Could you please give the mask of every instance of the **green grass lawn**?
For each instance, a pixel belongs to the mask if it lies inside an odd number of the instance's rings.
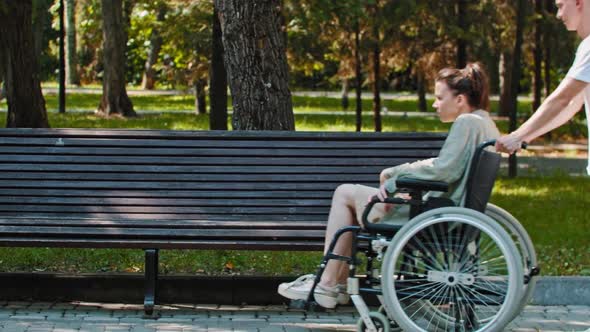
[[[169,112],[149,114],[144,114],[136,118],[106,118],[95,116],[92,112],[80,113],[70,113],[60,114],[52,112],[48,115],[51,128],[120,128],[143,129],[180,130],[209,130],[209,120],[208,115],[198,115],[191,113],[181,113]],[[355,116],[351,114],[336,115],[324,114],[296,114],[296,130],[301,131],[355,131]],[[386,116],[382,118],[383,132],[394,131],[413,131],[448,132],[450,124],[441,123],[437,117]],[[363,131],[374,131],[373,117],[367,112],[363,117]],[[556,139],[567,139],[570,134],[571,127],[565,126],[554,131]],[[497,120],[496,123],[501,132],[508,132],[508,120]],[[0,116],[0,127],[5,127],[6,120],[5,116]],[[228,118],[228,128],[232,127]],[[582,127],[582,133],[587,131]]]
[[[149,95],[145,96],[130,96],[135,109],[139,110],[154,111],[173,111],[177,110],[188,111],[194,111],[194,96],[190,95]],[[341,102],[339,98],[321,97],[293,96],[292,99],[295,112],[334,111],[341,111]],[[66,104],[68,109],[93,111],[98,106],[101,96],[97,94],[77,93],[68,93],[66,96]],[[413,112],[417,111],[417,103],[416,99],[404,97],[397,100],[383,100],[381,105],[390,111]],[[58,109],[58,96],[52,92],[45,95],[47,109]],[[519,112],[524,113],[529,112],[531,108],[531,101],[519,101]],[[368,113],[372,108],[372,100],[368,99],[362,99],[363,109]],[[497,112],[498,106],[498,101],[492,101],[491,106],[491,112]],[[354,98],[351,98],[348,112],[354,113]],[[433,99],[428,99],[428,111],[435,112],[432,107]],[[6,100],[0,101],[0,107],[6,107]],[[231,106],[231,97],[229,103]]]

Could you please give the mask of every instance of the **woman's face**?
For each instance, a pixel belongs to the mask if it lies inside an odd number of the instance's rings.
[[[442,122],[453,122],[461,113],[461,96],[456,96],[453,92],[448,86],[445,82],[437,81],[435,84],[435,100],[433,106],[436,110],[439,117]]]

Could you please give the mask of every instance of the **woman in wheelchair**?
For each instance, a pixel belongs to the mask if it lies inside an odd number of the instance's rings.
[[[461,69],[447,68],[440,71],[435,82],[435,101],[433,105],[442,122],[454,122],[438,157],[405,164],[383,170],[380,175],[380,188],[374,188],[356,184],[342,184],[335,190],[332,201],[327,225],[324,254],[326,253],[335,233],[343,227],[362,225],[361,218],[365,207],[375,196],[382,201],[391,194],[396,193],[396,180],[404,176],[422,180],[442,181],[449,184],[447,192],[426,192],[427,197],[441,197],[452,200],[458,207],[465,199],[467,176],[471,160],[477,146],[484,141],[501,136],[489,113],[489,87],[486,73],[478,63],[472,63]],[[346,282],[349,275],[348,263],[341,260],[330,260],[314,292],[315,301],[322,307],[329,308],[349,302],[349,296],[346,291]],[[407,222],[410,212],[410,205],[375,204],[367,219],[372,222],[394,223]],[[304,275],[292,282],[280,284],[277,291],[280,295],[293,300],[306,300],[314,283],[314,275]],[[335,246],[333,253],[344,256],[351,256],[352,234],[348,233],[341,236]],[[397,193],[396,196],[406,198],[403,194]]]

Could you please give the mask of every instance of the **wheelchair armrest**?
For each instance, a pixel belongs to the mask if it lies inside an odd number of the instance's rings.
[[[449,188],[448,183],[439,181],[432,181],[416,179],[414,178],[403,177],[396,180],[396,184],[397,188],[402,190],[405,189],[425,191],[430,191],[447,192]]]

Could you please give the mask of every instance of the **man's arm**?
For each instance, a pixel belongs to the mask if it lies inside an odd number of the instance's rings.
[[[589,83],[566,77],[557,88],[543,103],[530,119],[525,122],[521,127],[512,133],[499,139],[496,145],[497,151],[512,153],[519,150],[523,141],[528,142],[562,125],[574,116],[581,108],[584,102],[583,95],[583,90]]]

